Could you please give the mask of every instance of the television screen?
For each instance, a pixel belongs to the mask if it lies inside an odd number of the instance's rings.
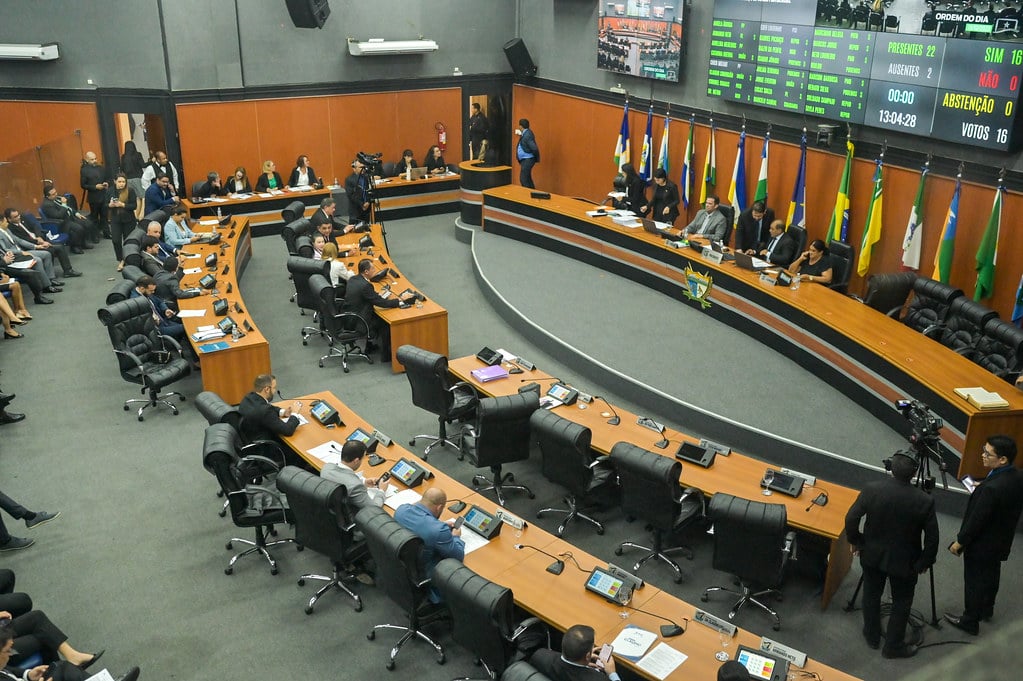
[[[675,0],[679,6],[646,0],[628,0],[624,2],[601,2],[599,10],[597,44],[597,68],[604,70],[640,77],[677,82],[679,78],[683,40],[683,0]]]

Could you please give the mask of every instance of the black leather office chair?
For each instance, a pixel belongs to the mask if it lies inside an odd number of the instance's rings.
[[[900,32],[900,20],[898,16],[894,15],[886,15],[884,23],[884,29],[887,33],[892,29],[894,29],[896,33]]]
[[[295,246],[297,255],[300,257],[312,259],[314,254],[314,250],[311,237],[307,235],[299,236],[295,239]]]
[[[281,235],[286,244],[289,255],[298,255],[296,244],[296,239],[301,236],[307,236],[312,231],[310,219],[306,218],[299,218],[289,223],[282,228]]]
[[[430,580],[423,575],[419,560],[423,547],[423,541],[419,536],[402,526],[383,510],[375,506],[362,509],[356,514],[355,523],[364,535],[367,546],[377,568],[375,577],[378,588],[407,613],[407,625],[383,624],[374,626],[367,636],[369,640],[374,640],[377,629],[391,629],[405,632],[392,648],[386,668],[392,671],[395,667],[395,658],[407,641],[417,638],[431,645],[437,653],[437,664],[443,664],[445,660],[443,648],[419,628],[423,625],[446,618],[446,614],[436,608],[426,616],[419,611],[429,609],[429,590]]]
[[[551,681],[548,677],[537,670],[530,664],[525,661],[518,661],[509,665],[501,676],[499,681]]]
[[[146,235],[145,230],[137,226],[126,236],[124,238],[124,244],[133,243],[137,245],[141,244],[142,237]]]
[[[155,267],[150,267],[148,271],[144,271],[138,267],[126,263],[121,272],[122,278],[130,282],[133,288],[138,279],[145,275],[156,271]]]
[[[177,407],[166,398],[177,396],[182,403],[186,398],[182,393],[170,392],[160,395],[161,389],[189,375],[191,371],[190,362],[182,357],[182,349],[175,339],[160,334],[152,316],[152,309],[147,299],[142,296],[125,300],[100,309],[97,313],[100,321],[106,327],[119,367],[122,378],[126,381],[140,385],[142,394],[148,393],[148,399],[130,399],[125,401],[123,409],[128,412],[133,404],[141,404],[137,412],[138,421],[144,421],[143,410],[162,404],[170,408],[175,416],[179,413]]]
[[[918,277],[914,282],[913,289],[914,295],[901,321],[915,330],[933,337],[945,319],[952,301],[963,295],[963,291],[926,277]]]
[[[197,409],[209,425],[220,423],[227,423],[234,427],[236,431],[240,430],[240,413],[237,408],[225,402],[220,395],[212,391],[203,391],[196,396],[194,403]]]
[[[205,183],[205,179],[204,181],[193,182],[191,186],[191,192],[190,197],[197,197],[202,187]]]
[[[735,207],[731,205],[720,204],[718,209],[722,214],[726,221],[726,229],[720,242],[725,246],[729,246],[734,228],[735,224]]]
[[[123,261],[126,267],[130,266],[135,268],[139,271],[142,272],[143,261],[140,244],[129,244],[125,243],[122,250]],[[126,278],[123,273],[122,268],[122,277]]]
[[[470,416],[476,410],[478,399],[475,389],[467,382],[453,382],[448,372],[448,361],[445,356],[410,345],[403,345],[397,349],[396,357],[399,363],[403,365],[412,393],[413,404],[438,416],[439,434],[435,436],[424,434],[415,435],[408,442],[413,447],[420,438],[430,441],[421,456],[425,461],[434,446],[448,446],[459,452],[460,458],[464,458],[458,442],[448,439],[445,424]]]
[[[910,271],[906,272],[884,273],[870,275],[867,280],[867,291],[863,301],[868,306],[886,315],[897,319],[906,303],[917,277],[915,272]]]
[[[781,584],[788,559],[795,553],[795,532],[787,530],[787,513],[784,504],[769,504],[718,493],[712,497],[707,511],[714,528],[714,542],[713,567],[738,577],[740,590],[719,586],[706,589],[700,599],[706,603],[712,591],[723,591],[740,595],[727,616],[732,620],[740,608],[750,602],[770,614],[774,621],[772,626],[775,631],[780,630],[780,619],[777,613],[763,601],[769,596],[780,599],[781,595],[777,588]]]
[[[161,209],[150,212],[142,217],[141,224],[144,230],[150,221],[156,221],[161,225],[161,229],[166,223],[170,216],[166,211]],[[138,198],[142,200],[143,196]]]
[[[962,355],[972,359],[976,346],[983,334],[984,327],[989,321],[999,317],[997,312],[962,295],[951,302],[944,322],[938,331],[937,340],[947,347]]]
[[[476,411],[476,419],[472,426],[462,427],[461,450],[477,468],[489,466],[493,476],[492,480],[481,474],[473,476],[472,485],[481,492],[493,490],[501,506],[505,505],[505,490],[512,489],[524,491],[530,499],[536,497],[526,485],[514,484],[514,474],[501,471],[503,464],[528,459],[530,451],[530,415],[540,407],[537,393],[530,391],[526,393],[480,399]]]
[[[849,278],[851,273],[854,254],[852,246],[844,242],[833,240],[827,246],[832,264],[832,280],[828,287],[842,294],[847,292]]]
[[[281,212],[281,219],[284,224],[287,225],[304,216],[306,206],[303,201],[296,200],[289,203]]]
[[[679,481],[682,470],[681,462],[643,449],[627,442],[619,442],[611,450],[611,460],[617,471],[621,494],[621,507],[627,518],[637,518],[648,524],[653,533],[653,544],[650,548],[630,541],[623,542],[615,550],[615,554],[621,556],[625,548],[635,548],[648,552],[634,563],[634,570],[639,570],[645,562],[653,558],[666,563],[675,573],[676,584],[683,582],[683,573],[679,565],[669,556],[673,553],[681,553],[692,561],[693,549],[681,545],[670,548],[664,547],[664,536],[681,530],[688,525],[704,517],[704,495],[696,488],[681,489]]]
[[[327,360],[340,356],[344,373],[349,373],[348,357],[357,357],[365,360],[370,364],[374,363],[364,349],[370,338],[370,332],[367,321],[353,312],[337,311],[342,302],[337,300],[335,289],[323,275],[315,274],[309,278],[309,286],[320,301],[320,323],[327,336],[329,347],[328,353],[319,359],[319,367],[323,368]],[[361,341],[363,346],[358,346]]]
[[[533,413],[530,419],[531,431],[541,450],[543,475],[549,480],[568,489],[565,499],[568,509],[544,508],[537,512],[538,519],[547,513],[564,513],[565,517],[555,533],[560,537],[569,523],[578,518],[586,521],[595,526],[598,535],[605,533],[603,524],[582,510],[594,506],[594,500],[601,495],[610,498],[607,487],[613,487],[613,471],[607,457],[595,457],[590,448],[591,431],[585,427],[563,418],[546,409],[539,409]]]
[[[795,251],[797,259],[799,254],[806,250],[807,238],[806,229],[798,225],[789,225],[786,230],[795,241],[796,243],[796,249]]]
[[[300,314],[304,314],[306,309],[312,311],[317,326],[303,326],[300,332],[302,337],[303,345],[307,345],[309,337],[316,335],[327,337],[318,321],[320,302],[319,296],[314,293],[309,284],[310,277],[315,274],[319,274],[329,280],[330,262],[295,256],[289,256],[287,262],[287,268],[293,279],[296,292],[296,302],[300,309]]]
[[[391,161],[382,163],[381,170],[381,177],[388,178],[396,176],[396,171],[397,163]]]
[[[354,602],[354,608],[357,612],[362,610],[362,598],[347,585],[356,577],[344,567],[368,554],[363,541],[357,540],[354,521],[349,515],[346,503],[347,491],[343,485],[321,478],[295,466],[285,466],[277,477],[277,487],[286,496],[295,526],[295,542],[299,545],[324,555],[331,561],[332,575],[302,574],[298,581],[298,586],[304,586],[306,579],[327,582],[309,600],[305,608],[305,614],[311,614],[318,599],[327,592],[335,588],[347,594]]]
[[[135,286],[134,281],[125,278],[116,281],[112,288],[108,293],[105,301],[107,306],[129,299]]]
[[[239,452],[240,441],[236,432],[230,425],[220,423],[207,427],[203,448],[203,463],[205,468],[215,475],[228,502],[232,520],[236,527],[255,529],[255,540],[232,538],[226,543],[226,550],[232,550],[234,542],[249,546],[249,548],[233,556],[225,570],[225,575],[233,574],[234,565],[241,557],[255,553],[262,555],[269,563],[272,576],[278,573],[277,563],[268,548],[276,545],[295,542],[293,539],[279,539],[268,543],[267,536],[273,531],[273,526],[290,521],[290,516],[279,494],[272,488],[252,483],[253,479],[276,474],[280,470],[273,462],[258,456],[240,457]]]
[[[488,679],[496,679],[516,658],[517,649],[516,642],[530,627],[543,628],[543,624],[537,617],[531,617],[516,625],[514,599],[511,590],[482,577],[459,561],[449,558],[441,561],[435,567],[431,581],[452,614],[454,640],[472,653],[477,664],[483,667]]]
[[[1023,330],[1008,321],[996,318],[987,321],[982,335],[977,344],[973,360],[982,367],[1011,383],[1015,382],[1023,368]]]

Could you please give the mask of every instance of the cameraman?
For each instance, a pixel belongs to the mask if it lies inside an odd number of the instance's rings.
[[[859,553],[863,579],[863,636],[872,649],[879,648],[881,635],[881,619],[880,604],[886,580],[890,583],[892,602],[882,655],[886,658],[901,658],[915,656],[918,646],[906,644],[904,638],[918,576],[934,564],[938,546],[938,527],[933,497],[910,483],[918,468],[916,459],[897,452],[889,460],[892,477],[872,483],[864,488],[846,516],[846,532],[854,553]],[[859,523],[865,515],[863,531]]]
[[[349,223],[364,223],[368,224],[371,220],[371,172],[359,156],[352,163],[353,173],[346,178],[344,185],[349,202]]]

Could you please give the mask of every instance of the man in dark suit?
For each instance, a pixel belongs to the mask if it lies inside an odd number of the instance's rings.
[[[145,195],[145,214],[148,215],[157,210],[166,209],[169,213],[169,209],[175,206],[179,203],[178,197],[174,194],[171,184],[170,177],[164,173],[160,173],[156,177],[155,181],[146,189]]]
[[[85,154],[80,171],[80,187],[86,191],[87,201],[90,207],[89,219],[102,230],[104,236],[110,236],[106,218],[107,189],[109,188],[108,173],[104,166],[100,164],[95,153],[90,151]]]
[[[370,174],[361,161],[357,159],[352,162],[353,173],[346,178],[344,185],[349,202],[349,219],[352,223],[371,222],[371,204],[369,194],[369,182]]]
[[[247,394],[239,405],[239,411],[242,417],[243,436],[249,441],[262,440],[273,440],[279,435],[291,436],[300,424],[298,418],[292,414],[302,405],[296,403],[285,408],[278,408],[269,402],[277,390],[277,378],[271,374],[263,374],[256,377],[253,391]]]
[[[8,208],[3,212],[8,221],[8,228],[13,236],[18,239],[19,243],[32,245],[34,250],[48,250],[60,264],[63,270],[63,276],[67,278],[83,276],[81,272],[76,271],[71,264],[67,249],[63,244],[51,242],[44,238],[40,225],[35,219],[28,215],[24,215],[15,208]]]
[[[560,655],[551,649],[541,649],[535,652],[530,659],[530,663],[540,672],[553,681],[621,681],[616,671],[614,658],[610,657],[602,667],[598,660],[599,648],[594,645],[595,633],[592,627],[585,625],[574,625],[567,630],[562,639],[562,651]]]
[[[163,270],[163,265],[165,261],[161,259],[160,252],[160,240],[148,235],[143,236],[140,244],[142,263],[142,269],[149,275],[155,278],[158,273]]]
[[[197,297],[203,293],[198,288],[182,289],[180,285],[183,274],[180,269],[177,257],[172,256],[164,261],[161,269],[153,275],[156,286],[156,294],[170,304],[176,305],[177,300]]]
[[[735,235],[735,250],[746,252],[757,248],[758,244],[766,242],[768,238],[769,227],[774,221],[774,211],[766,206],[763,201],[757,201],[739,215]]]
[[[863,576],[863,634],[869,646],[876,649],[880,645],[881,629],[881,600],[886,581],[890,584],[892,602],[882,655],[886,658],[910,657],[916,653],[917,645],[907,645],[904,639],[918,576],[932,566],[936,558],[938,543],[938,527],[933,497],[910,483],[917,470],[916,459],[897,452],[889,461],[892,477],[867,485],[848,512],[846,518],[846,532],[853,549],[859,553]],[[865,516],[862,531],[860,524]]]
[[[46,185],[44,192],[44,198],[40,211],[45,218],[61,225],[61,229],[68,235],[72,254],[81,254],[83,250],[93,248],[88,237],[90,228],[86,225],[87,219],[68,206],[65,198],[61,196],[53,185]]]
[[[337,237],[348,233],[354,230],[355,226],[351,224],[344,224],[335,217],[336,211],[336,201],[330,197],[322,199],[319,207],[310,218],[310,225],[316,230],[323,234],[328,241],[332,241]],[[329,225],[329,230],[321,229],[321,225]]]
[[[532,169],[540,160],[540,154],[534,133],[530,128],[529,119],[523,118],[519,120],[520,129],[516,129],[515,133],[521,137],[516,149],[516,157],[520,164],[520,185],[529,188],[535,188],[532,176]]]
[[[480,103],[475,102],[471,104],[471,114],[468,123],[468,135],[470,143],[469,158],[471,160],[476,159],[480,156],[484,142],[489,134],[489,123],[485,115],[482,114]]]
[[[1008,559],[1023,505],[1023,478],[1014,465],[1017,449],[1015,441],[1003,434],[988,437],[982,452],[982,462],[988,474],[971,493],[957,538],[948,548],[953,554],[964,558],[964,610],[962,615],[945,614],[945,620],[959,629],[973,635],[979,634],[979,620],[989,620],[993,615],[995,599],[999,588],[1001,563]]]
[[[374,271],[374,262],[368,258],[359,261],[357,275],[348,279],[344,302],[344,311],[356,313],[365,320],[369,328],[371,337],[378,339],[380,343],[380,356],[382,362],[389,362],[391,354],[389,326],[375,314],[374,307],[389,308],[398,307],[409,299],[392,296],[385,299],[376,291],[370,279]],[[366,353],[372,352],[373,346],[367,342]]]
[[[200,185],[198,189],[195,193],[195,197],[204,199],[214,197],[220,197],[225,196],[228,192],[227,188],[221,180],[219,173],[212,171],[208,173],[206,182]]]
[[[748,254],[757,256],[775,265],[785,268],[789,267],[795,258],[797,245],[795,240],[785,229],[784,221],[774,220],[770,225],[768,239],[761,243],[755,251],[747,250]]]

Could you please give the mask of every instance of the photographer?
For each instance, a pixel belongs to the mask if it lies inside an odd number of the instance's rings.
[[[901,658],[914,656],[918,646],[906,644],[904,638],[912,604],[918,574],[925,572],[935,562],[938,544],[938,525],[932,496],[910,484],[919,466],[915,459],[903,453],[897,453],[885,464],[893,476],[866,486],[846,515],[846,533],[854,552],[859,554],[863,577],[863,634],[869,647],[876,649],[880,645],[881,631],[880,604],[886,581],[890,583],[892,602],[882,655],[886,658]],[[862,532],[859,522],[865,517]]]
[[[352,163],[353,173],[346,178],[344,185],[349,202],[349,221],[353,223],[369,223],[371,219],[371,205],[372,201],[371,180],[371,173],[365,161],[365,155],[361,153]]]

